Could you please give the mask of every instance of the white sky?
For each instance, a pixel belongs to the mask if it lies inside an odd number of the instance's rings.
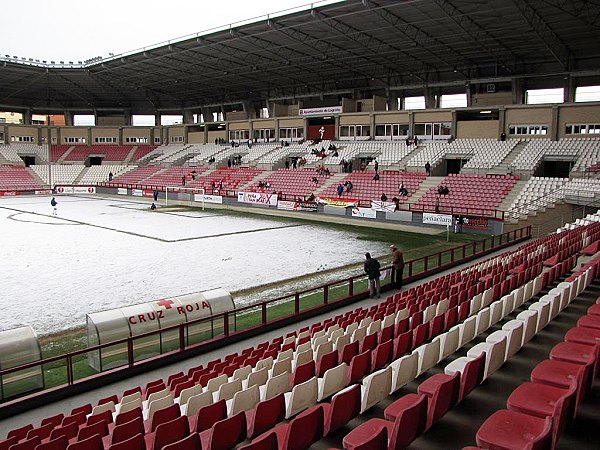
[[[75,62],[99,56],[107,57],[111,53],[117,54],[223,25],[309,4],[310,0],[262,0],[258,1],[244,0],[168,0],[105,0],[101,1],[79,0],[31,0],[27,1],[2,1],[2,24],[0,28],[0,54],[44,60]]]

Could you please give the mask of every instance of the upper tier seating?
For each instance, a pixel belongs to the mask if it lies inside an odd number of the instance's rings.
[[[453,213],[491,215],[515,184],[518,178],[510,176],[489,176],[467,175],[448,175],[440,184],[449,188],[449,194],[440,196],[439,205],[439,213]],[[426,211],[435,211],[436,199],[438,197],[437,186],[429,190],[415,203],[414,207]]]
[[[51,165],[50,174],[47,165],[35,165],[30,168],[43,180],[45,184],[50,184],[50,178],[53,186],[61,184],[65,184],[69,185],[74,183],[76,179],[81,173],[86,166],[80,165]]]
[[[512,203],[510,207],[510,219],[516,219],[523,218],[544,208],[553,206],[556,202],[564,198],[563,191],[561,188],[569,181],[568,178],[556,178],[532,177],[527,183]]]
[[[535,170],[544,158],[563,160],[576,161],[573,170],[584,171],[600,161],[600,139],[594,138],[569,138],[556,141],[551,141],[547,139],[532,139],[523,149],[513,162],[513,166],[517,169],[528,170]]]
[[[222,167],[206,175],[200,177],[197,182],[192,184],[204,188],[206,192],[212,192],[215,190],[221,191],[225,190],[229,191],[236,190],[253,179],[263,171],[261,169],[253,168],[232,168]],[[213,188],[213,183],[215,183],[216,188]],[[222,182],[222,188],[220,187]]]
[[[29,156],[33,155],[40,161],[48,161],[48,145],[46,144],[39,145],[32,143],[12,143],[9,145],[0,145],[0,155],[11,162],[22,164],[24,160],[18,155],[25,155]]]
[[[207,168],[199,167],[191,167],[183,166],[185,167],[178,166],[180,167],[172,167],[153,174],[143,181],[144,184],[156,186],[182,186],[182,177],[186,177],[186,182],[185,187],[198,187],[198,176]],[[193,181],[190,175],[192,171],[196,171],[196,181]]]
[[[36,190],[44,188],[32,176],[28,170],[22,166],[12,166],[0,165],[0,190]]]
[[[248,165],[254,162],[280,147],[280,143],[273,142],[275,143],[269,143],[253,144],[251,148],[246,147],[245,151],[248,153],[243,154],[241,161],[243,165]],[[243,145],[237,148],[238,150],[244,147]]]
[[[260,157],[256,160],[256,164],[262,164],[269,165],[274,163],[290,155],[304,155],[311,150],[308,150],[310,143],[306,141],[301,144],[295,143],[291,143],[290,145],[282,147],[264,155]]]
[[[78,145],[66,156],[65,161],[85,161],[88,156],[103,156],[103,160],[108,161],[124,161],[127,157],[133,146],[129,145],[122,146],[118,145],[92,145],[88,146],[84,145]]]
[[[428,160],[433,167],[447,156],[455,155],[464,157],[470,160],[465,164],[464,168],[475,168],[488,169],[494,167],[502,162],[502,161],[514,148],[521,141],[517,139],[513,139],[506,141],[499,141],[491,139],[457,139],[449,143],[433,141],[426,144],[425,149],[420,152],[411,159],[407,165],[412,166],[423,167]]]
[[[375,171],[354,171],[348,174],[340,181],[342,184],[347,181],[351,182],[353,186],[352,190],[349,194],[344,190],[343,197],[363,201],[379,201],[383,192],[386,194],[390,203],[393,197],[398,197],[402,203],[407,201],[415,191],[419,189],[419,185],[427,177],[422,173],[416,173],[392,171],[379,171],[380,177],[379,181],[373,181]],[[337,183],[320,192],[320,196],[337,197]],[[400,196],[398,192],[400,184],[403,183],[408,192],[408,196]]]
[[[224,156],[221,156],[222,152],[229,149],[228,144],[194,144],[186,150],[188,154],[193,154],[194,156],[190,159],[186,161],[186,165],[195,166],[199,165],[208,164],[209,159],[213,157],[220,160],[224,159]]]
[[[52,145],[50,149],[51,155],[51,161],[54,162],[58,161],[73,145],[68,144],[70,145]]]
[[[136,162],[143,158],[145,158],[154,151],[157,147],[158,146],[150,145],[137,145],[137,147],[131,159],[131,162]]]
[[[113,179],[130,171],[131,170],[135,169],[135,166],[119,165],[96,165],[89,167],[83,177],[79,180],[78,184],[84,185],[105,182],[109,180],[109,173],[113,173]]]
[[[144,184],[146,179],[155,173],[163,169],[158,166],[141,166],[143,167],[138,167],[122,175],[114,177],[112,183],[117,184]]]
[[[253,192],[265,192],[270,193],[275,192],[277,193],[282,192],[284,195],[294,197],[304,197],[313,192],[328,179],[328,177],[320,175],[313,169],[303,169],[297,170],[289,169],[280,169],[275,172],[261,181],[268,182],[270,187],[266,188],[258,187],[258,183],[253,186],[247,187],[246,190]],[[318,185],[311,181],[314,176],[318,179]]]

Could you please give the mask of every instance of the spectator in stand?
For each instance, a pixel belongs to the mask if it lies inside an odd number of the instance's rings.
[[[386,194],[384,193],[382,193],[381,197],[381,201],[383,202],[387,202],[387,198],[388,199]]]
[[[395,197],[393,197],[392,201],[395,205],[394,213],[395,212],[400,210],[400,202],[399,198]]]
[[[316,185],[318,185],[318,178],[315,176],[313,176],[311,181]]]
[[[347,164],[345,160],[342,158],[339,163],[340,167],[341,165],[342,173],[346,173],[347,168]]]
[[[324,175],[329,177],[330,175],[331,177],[331,173],[329,169],[327,168],[325,168],[324,171]]]
[[[376,173],[378,173],[379,165],[378,161],[375,158],[374,163],[374,168]]]
[[[506,141],[506,133],[504,132],[502,132],[500,136],[500,141]]]
[[[297,167],[297,160],[298,159],[294,158],[292,160],[292,165],[293,169],[296,169]]]
[[[416,135],[413,140],[414,145],[417,146],[418,144],[418,138]]]
[[[347,172],[350,173],[352,173],[352,161],[349,161],[348,164]]]
[[[314,193],[311,193],[309,197],[305,200],[308,202],[313,202],[315,201],[315,197]]]
[[[343,187],[341,183],[339,184],[338,185],[336,189],[338,196],[338,197],[342,197],[343,191]]]
[[[373,176],[373,181],[379,181],[380,177],[378,173],[375,173],[374,178]]]
[[[439,194],[436,198],[435,203],[435,212],[438,213],[440,212],[440,197]]]
[[[365,255],[366,259],[364,266],[364,272],[368,274],[369,284],[370,298],[374,298],[375,294],[380,298],[380,278],[381,274],[380,269],[380,263],[375,259],[371,257],[370,253],[367,252]]]
[[[285,168],[288,169],[289,169],[290,165],[289,159],[288,161],[286,158],[285,164]]]
[[[407,190],[404,186],[403,182],[402,182],[399,188],[399,195],[402,196],[406,196],[408,195],[408,191]]]
[[[108,179],[109,177],[109,182],[112,181],[113,177],[113,175],[112,170],[110,173],[109,171]]]
[[[228,168],[231,168],[232,164],[231,158],[228,158],[227,164]]]
[[[334,150],[332,154],[332,157],[338,157],[339,155],[337,150]]]
[[[402,282],[404,266],[404,261],[402,251],[401,253],[393,243],[390,247],[392,254],[392,286],[399,290],[402,286]]]
[[[185,175],[183,176],[182,177],[182,186],[185,186],[186,184],[186,179]]]
[[[280,190],[277,194],[279,199],[282,199],[283,197],[283,192]]]
[[[346,191],[347,193],[351,193],[353,186],[352,182],[349,179],[346,183]]]
[[[425,169],[427,176],[430,176],[431,174],[431,166],[428,160],[425,165]]]

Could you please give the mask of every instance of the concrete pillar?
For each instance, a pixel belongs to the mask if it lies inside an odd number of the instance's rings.
[[[161,126],[161,117],[159,113],[156,113],[154,114],[155,118],[155,126]]]
[[[155,137],[155,130],[154,128],[150,128],[150,138],[149,136],[150,141],[150,145],[155,145],[154,139]]]
[[[457,137],[457,114],[456,110],[453,110],[451,114],[452,114],[451,121],[451,135],[452,139],[456,139]]]
[[[280,137],[279,135],[280,131],[279,124],[279,120],[277,119],[275,119],[274,139],[277,143],[278,142],[280,141]]]
[[[408,112],[409,120],[409,129],[408,134],[410,137],[414,137],[414,113],[411,111]]]
[[[254,127],[253,120],[249,120],[248,122],[249,126],[249,138],[253,143],[254,139],[253,132],[254,131]]]
[[[339,114],[334,117],[335,121],[335,127],[334,132],[335,140],[338,140],[339,138],[340,132],[339,134],[340,120]]]
[[[376,114],[372,113],[370,115],[370,140],[375,140],[375,115]]]
[[[559,118],[559,111],[558,106],[553,106],[552,109],[552,117],[551,121],[550,138],[553,142],[554,141],[558,140]]]
[[[32,123],[32,112],[29,108],[22,113],[23,123],[25,125],[31,125]]]
[[[204,144],[208,143],[208,127],[209,126],[205,125],[203,127],[203,137],[204,135],[203,142]]]
[[[42,128],[40,125],[37,129],[37,144],[40,145],[42,144],[43,138]]]
[[[61,131],[61,127],[57,127],[56,130],[56,145],[61,145],[63,144],[62,140]]]
[[[4,141],[5,144],[10,144],[9,129],[8,125],[4,125],[3,129]]]
[[[513,104],[524,104],[524,83],[523,79],[518,78],[514,78],[511,83],[512,85],[512,100]]]
[[[66,110],[64,111],[65,125],[68,126],[73,126],[73,115],[70,111]]]
[[[570,76],[566,76],[563,81],[564,95],[564,103],[571,103],[575,102],[576,81],[574,77]]]
[[[188,128],[190,128],[186,125],[184,125],[183,137],[184,139],[184,144],[188,144]]]
[[[98,126],[98,113],[96,109],[93,110],[94,121],[94,125]]]
[[[123,116],[124,114],[124,126],[132,126],[132,116],[131,111],[125,110]]]
[[[186,124],[192,124],[194,123],[193,118],[193,111],[191,110],[184,110],[182,111],[183,117],[183,123]]]
[[[214,122],[213,115],[210,109],[208,108],[203,108],[202,111],[204,122],[209,123]]]
[[[169,127],[162,127],[161,125],[162,137],[162,142],[168,144],[170,143],[170,131]]]
[[[472,93],[471,86],[468,82],[466,85],[466,95],[467,107],[471,107],[472,105]]]
[[[428,87],[425,87],[424,89],[425,105],[426,109],[432,109],[436,108],[435,99],[432,89]]]
[[[304,130],[304,140],[306,140],[309,138],[307,137],[308,131],[308,121],[305,117],[304,120],[304,126],[303,124]]]
[[[92,145],[92,127],[88,127],[87,130],[87,146]]]
[[[499,140],[501,135],[504,131],[507,135],[509,134],[505,131],[506,129],[506,111],[504,108],[500,108],[502,109],[499,109],[499,119],[498,134],[498,138]]]
[[[118,145],[124,145],[123,138],[123,127],[119,127],[118,132]]]

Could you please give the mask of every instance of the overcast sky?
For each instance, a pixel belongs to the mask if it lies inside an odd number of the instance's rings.
[[[2,1],[2,23],[0,27],[0,54],[46,60],[78,61],[100,56],[106,57],[111,53],[118,54],[215,27],[309,4],[309,0],[191,0],[104,0],[100,1],[82,0],[30,0],[26,1]]]

